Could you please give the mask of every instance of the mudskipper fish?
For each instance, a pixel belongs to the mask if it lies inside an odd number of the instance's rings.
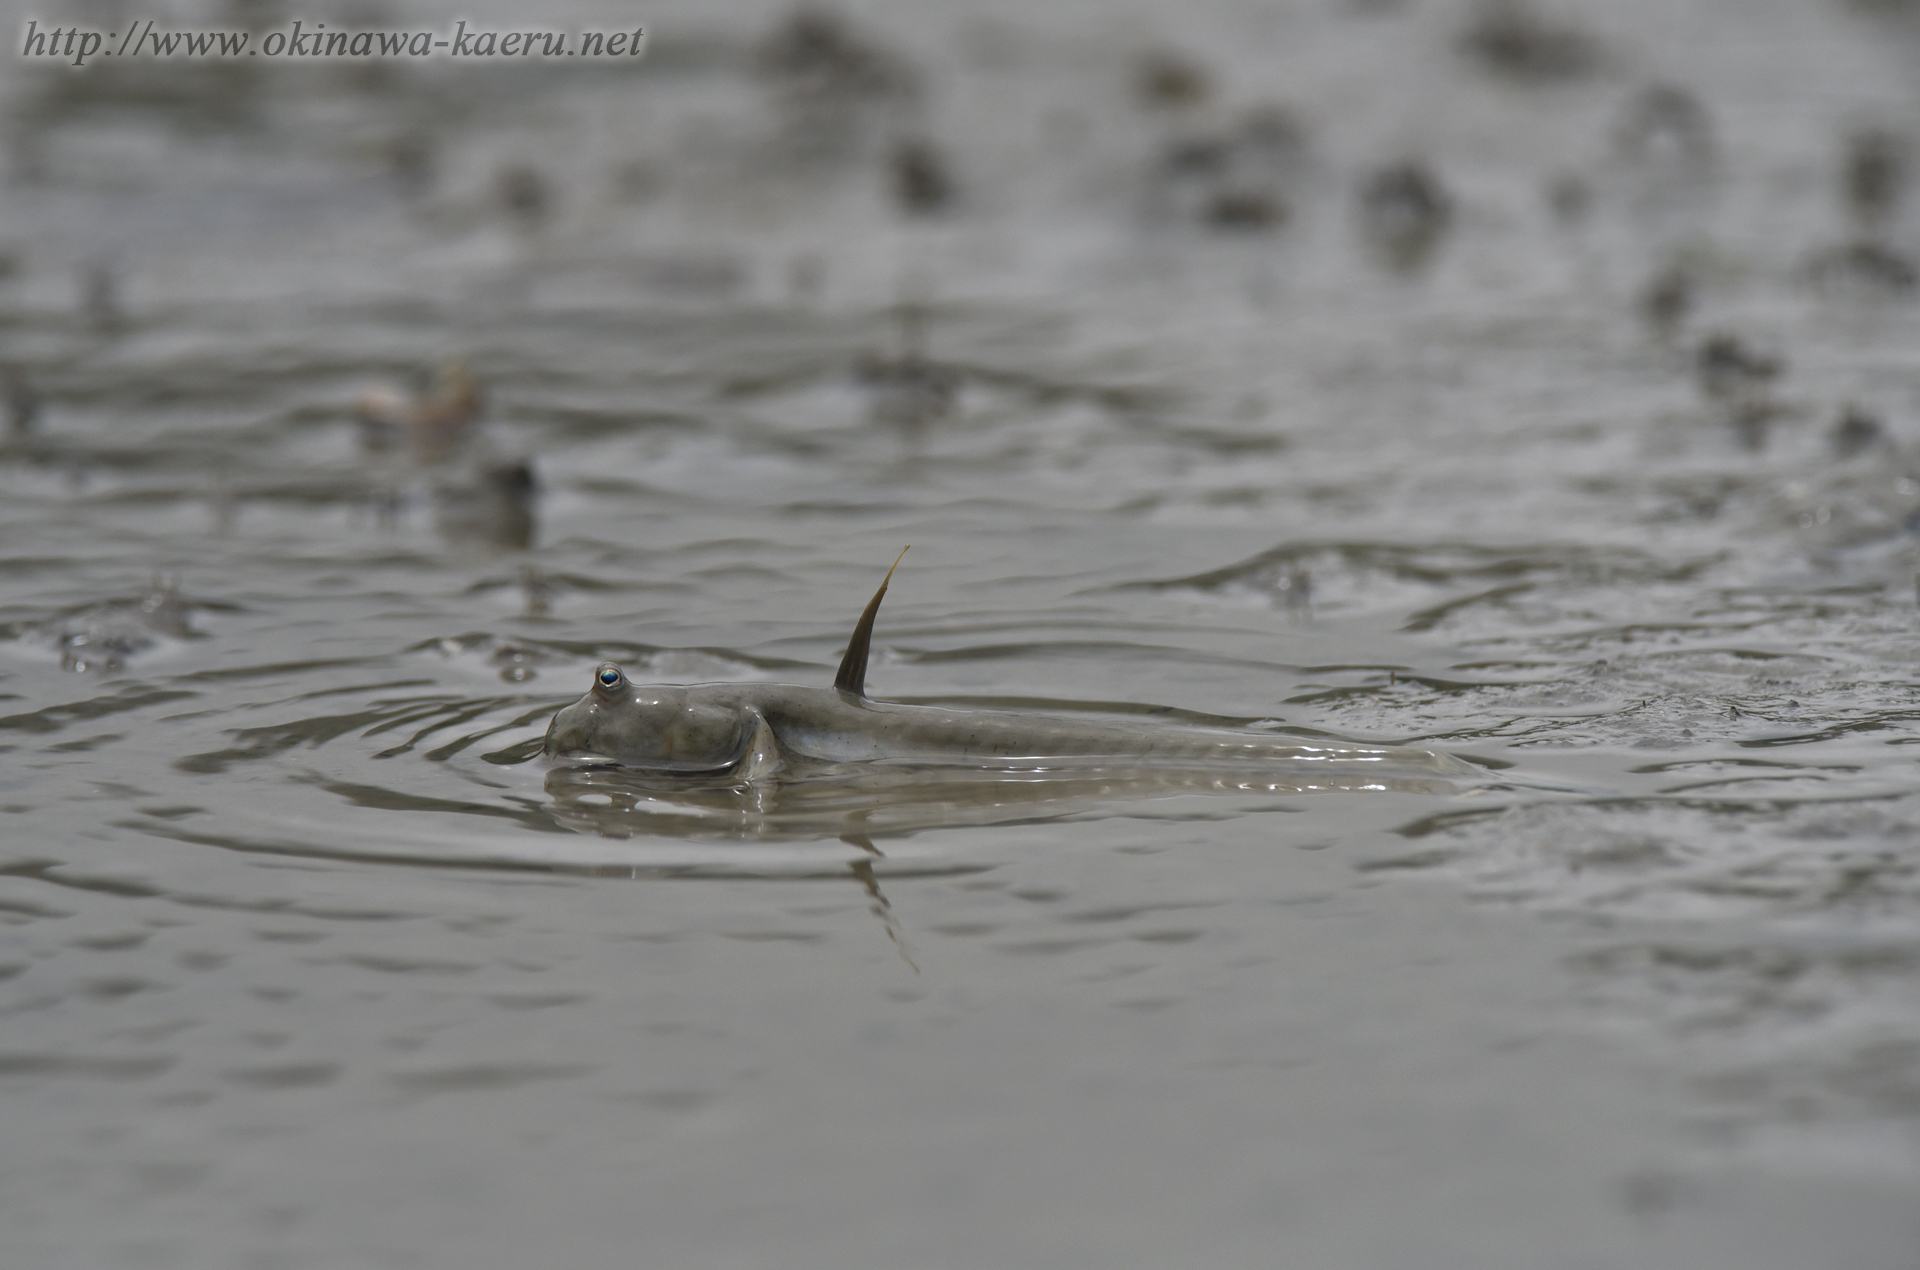
[[[1145,784],[1163,787],[1259,789],[1283,793],[1361,789],[1443,794],[1487,777],[1485,770],[1451,755],[1423,748],[1329,743],[1240,728],[1086,719],[1066,715],[894,703],[867,696],[866,677],[874,622],[898,563],[898,557],[857,623],[831,689],[768,683],[649,685],[632,683],[619,665],[602,663],[586,696],[555,713],[543,747],[549,757],[633,769],[654,775],[758,786],[823,764],[1026,774],[1030,780],[1082,780],[1097,771],[1107,783],[1133,773]]]

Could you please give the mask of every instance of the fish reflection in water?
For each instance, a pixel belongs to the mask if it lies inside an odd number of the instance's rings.
[[[1453,795],[1466,789],[1459,779],[1353,775],[1328,779],[1278,776],[1252,771],[1165,768],[1114,761],[1101,766],[1050,765],[1025,768],[967,768],[878,763],[819,763],[798,759],[775,781],[744,782],[724,777],[682,777],[619,766],[555,766],[544,780],[554,820],[576,831],[610,837],[655,836],[690,839],[773,840],[830,837],[878,839],[940,828],[1026,823],[1082,814],[1111,803],[1191,795],[1290,796],[1343,790]]]
[[[576,828],[623,837],[640,829],[685,835],[758,836],[830,832],[861,835],[957,824],[981,824],[1065,814],[1064,808],[1109,800],[1200,793],[1261,794],[1368,791],[1450,794],[1484,782],[1486,772],[1456,757],[1427,749],[1324,743],[1237,728],[1093,721],[1065,715],[888,703],[868,698],[864,684],[873,624],[893,573],[891,569],[859,620],[831,690],[773,684],[635,685],[611,662],[598,668],[587,696],[556,713],[541,748],[548,757],[574,761],[551,771],[546,782],[557,819]]]

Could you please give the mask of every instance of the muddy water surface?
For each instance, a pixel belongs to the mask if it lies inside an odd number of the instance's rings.
[[[1904,198],[1920,34],[1901,4],[1623,3],[1583,14],[1442,4],[1222,4],[1200,10],[907,6],[805,22],[753,4],[658,9],[648,56],[632,67],[107,64],[73,72],[8,62],[0,344],[10,422],[0,466],[0,1196],[7,1245],[34,1266],[1065,1265],[1911,1266],[1920,1242],[1920,615],[1919,231]],[[609,659],[639,680],[829,682],[855,615],[903,543],[867,683],[877,696],[1447,749],[1489,773],[1464,791],[1301,794],[1248,781],[1170,788],[1119,770],[1045,781],[883,776],[755,792],[596,782],[531,756],[548,720]]]

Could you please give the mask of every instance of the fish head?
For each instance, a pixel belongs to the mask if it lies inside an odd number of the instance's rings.
[[[752,739],[751,719],[736,705],[701,701],[698,687],[633,684],[616,664],[604,663],[595,669],[591,689],[579,701],[556,712],[543,747],[550,758],[595,757],[631,767],[686,773],[708,773],[728,770],[744,757]]]

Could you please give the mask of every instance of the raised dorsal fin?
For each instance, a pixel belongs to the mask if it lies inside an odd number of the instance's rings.
[[[870,648],[871,634],[876,616],[893,574],[909,547],[903,549],[858,621],[835,679],[835,687],[840,690],[865,697],[864,684]]]

